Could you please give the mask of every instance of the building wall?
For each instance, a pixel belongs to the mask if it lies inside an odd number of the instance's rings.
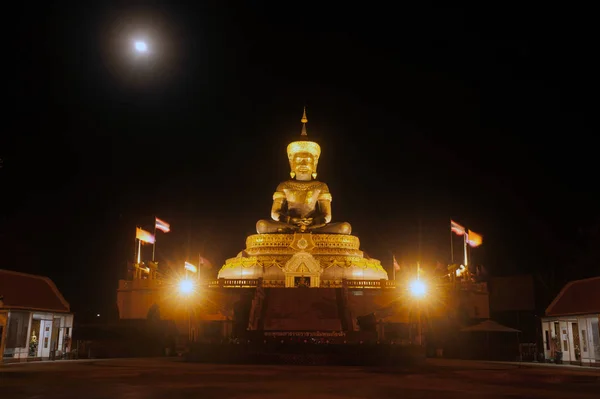
[[[120,319],[147,319],[149,311],[153,304],[162,305],[163,292],[166,287],[162,287],[159,280],[143,280],[137,279],[135,280],[119,280],[119,288],[117,292],[117,303]]]
[[[34,331],[38,339],[38,347],[36,353],[36,357],[46,358],[50,357],[53,352],[59,357],[64,353],[69,353],[71,349],[70,337],[72,333],[73,325],[73,314],[59,314],[44,312],[34,312],[32,315],[30,330],[30,341]]]
[[[0,312],[0,364],[2,361],[3,356],[1,356],[4,352],[5,343],[6,339],[7,326],[8,316],[8,312]]]
[[[431,300],[433,306],[431,306],[434,317],[438,317],[444,318],[450,315],[459,319],[462,323],[471,324],[476,321],[490,318],[490,301],[486,282],[479,283],[462,283],[456,287],[450,286],[445,289],[441,290],[441,297],[437,298]]]
[[[545,358],[549,360],[555,359],[556,352],[562,351],[562,362],[569,363],[586,364],[596,366],[600,366],[600,346],[599,315],[590,315],[555,317],[547,317],[542,319],[542,339]]]
[[[71,348],[69,339],[65,339],[65,335],[72,333],[73,323],[73,315],[60,313],[20,311],[8,311],[7,325],[2,353],[4,360],[9,359],[25,359],[29,357],[48,358],[53,354],[61,356],[64,351],[69,352]],[[37,342],[37,350],[30,354],[30,347],[34,334]]]
[[[25,311],[9,311],[8,317],[5,347],[3,354],[3,358],[23,358],[27,357],[28,351],[28,339],[30,332],[29,330],[31,322],[31,312]]]
[[[489,297],[487,291],[465,291],[460,294],[460,306],[464,311],[467,317],[471,319],[487,319],[490,317],[489,306]]]

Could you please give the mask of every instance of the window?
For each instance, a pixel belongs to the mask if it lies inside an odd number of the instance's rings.
[[[582,346],[582,350],[583,352],[587,352],[587,335],[586,330],[581,329]]]
[[[550,350],[550,339],[549,335],[550,335],[548,330],[545,330],[545,346],[546,350]]]
[[[30,312],[11,312],[9,316],[7,333],[6,344],[6,348],[23,348],[27,347],[27,331],[29,326]]]
[[[589,335],[590,337],[590,347],[595,350],[594,351],[594,357],[596,360],[600,360],[600,343],[598,339],[599,336],[600,338],[599,331],[599,323],[597,318],[591,320],[590,325],[591,323],[591,331]]]

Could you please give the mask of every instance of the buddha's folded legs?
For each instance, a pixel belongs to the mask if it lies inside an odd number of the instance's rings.
[[[338,222],[334,223],[330,223],[323,226],[319,226],[314,228],[308,227],[308,230],[313,233],[336,234],[345,234],[350,235],[352,230],[350,224],[346,222]]]
[[[265,219],[257,221],[256,227],[257,233],[261,234],[282,233],[289,233],[293,232],[298,229],[290,224],[283,222]]]
[[[297,226],[283,222],[265,219],[257,221],[256,227],[257,233],[261,234],[284,233],[291,233],[297,231],[301,231],[301,229]],[[345,234],[350,235],[352,230],[350,224],[346,222],[337,222],[323,225],[323,224],[312,226],[307,226],[306,230],[307,232],[328,234]]]

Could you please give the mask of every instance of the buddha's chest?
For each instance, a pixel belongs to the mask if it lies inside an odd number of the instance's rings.
[[[321,190],[313,188],[309,188],[305,190],[299,189],[284,189],[285,196],[288,203],[288,207],[292,208],[301,207],[314,207],[318,200]]]

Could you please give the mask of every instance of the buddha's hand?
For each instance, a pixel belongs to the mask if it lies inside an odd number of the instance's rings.
[[[308,226],[313,223],[312,222],[313,219],[311,218],[291,218],[290,221],[291,224],[299,226]]]
[[[300,223],[301,226],[308,226],[312,224],[313,220],[312,218],[302,218],[299,223]]]

